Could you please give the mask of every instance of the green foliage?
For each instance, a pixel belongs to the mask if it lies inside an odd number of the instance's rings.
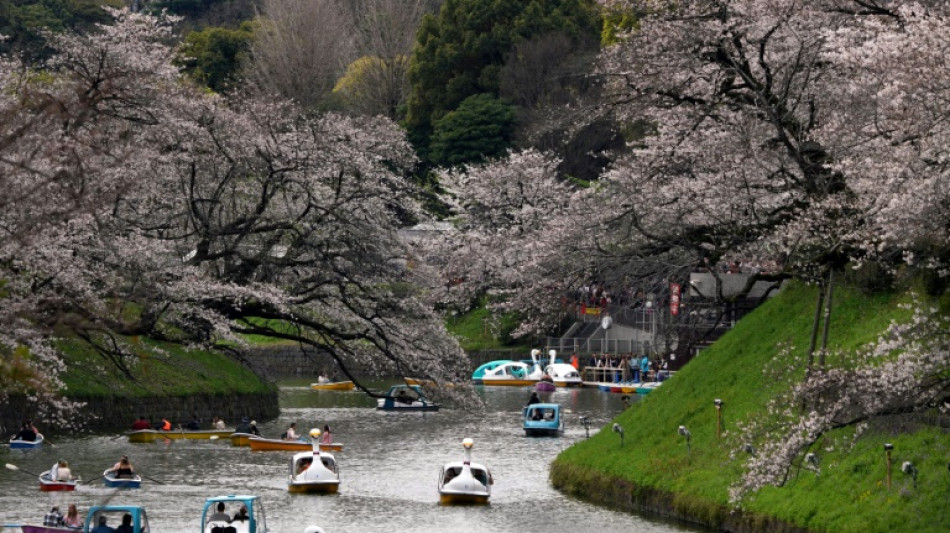
[[[504,349],[516,349],[522,352],[529,350],[531,346],[525,346],[513,343],[510,333],[519,323],[516,317],[509,315],[495,318],[483,304],[464,314],[458,315],[451,315],[446,322],[446,326],[449,332],[458,338],[462,348],[468,352]]]
[[[622,8],[621,6],[616,5],[608,8],[603,17],[603,24],[601,34],[601,42],[603,46],[609,46],[617,43],[621,41],[620,35],[637,28],[637,19],[636,14],[627,9]]]
[[[425,16],[417,35],[417,44],[410,62],[409,73],[411,88],[408,100],[406,123],[412,140],[424,158],[428,158],[428,145],[434,122],[459,106],[467,98],[478,93],[498,94],[499,84],[498,73],[514,44],[542,33],[558,31],[577,39],[598,35],[597,4],[591,0],[446,0],[437,16]]]
[[[60,32],[67,31],[89,31],[97,24],[105,24],[111,22],[111,17],[103,10],[101,6],[120,7],[124,4],[119,0],[42,0],[34,2],[20,2],[13,0],[0,0],[0,35],[6,36],[5,40],[0,41],[0,53],[19,52],[35,60],[44,57],[46,53],[44,31]]]
[[[201,16],[217,5],[225,4],[228,0],[162,0],[149,5],[154,11],[166,10],[171,13],[192,18]]]
[[[782,344],[790,343],[800,352],[808,348],[816,295],[814,287],[791,286],[739,322],[736,327],[693,360],[664,385],[645,396],[614,420],[625,428],[624,448],[609,426],[559,455],[553,470],[555,484],[580,495],[585,489],[584,480],[576,480],[574,472],[587,470],[628,481],[642,490],[671,494],[671,505],[682,512],[706,517],[714,526],[728,507],[728,488],[740,478],[745,454],[741,453],[737,425],[743,421],[768,416],[767,402],[790,385],[763,371],[784,363],[773,360]],[[812,449],[820,458],[820,477],[805,466],[793,467],[789,481],[782,487],[769,487],[743,502],[743,513],[761,518],[773,517],[813,531],[859,532],[866,531],[946,531],[950,524],[945,508],[948,483],[946,458],[950,452],[945,430],[936,424],[882,419],[858,436],[850,426],[828,434]],[[836,287],[828,348],[848,352],[875,340],[892,320],[908,320],[910,311],[899,306],[908,299],[900,295],[885,293],[868,295],[854,288]],[[892,489],[886,488],[884,441],[895,444]],[[920,471],[917,490],[899,468],[902,461],[911,459]],[[717,413],[712,400],[723,399],[723,438],[717,440]],[[691,432],[691,454],[676,428],[684,424]],[[804,374],[803,367],[793,373],[800,379]]]
[[[509,146],[514,123],[514,111],[511,105],[496,98],[490,94],[477,94],[464,100],[456,110],[435,121],[431,142],[431,162],[439,166],[453,166],[481,161],[503,155]]]
[[[69,371],[62,375],[66,386],[64,393],[70,398],[102,397],[115,395],[136,397],[141,396],[167,395],[174,396],[200,393],[263,392],[268,390],[268,385],[246,368],[222,353],[187,349],[178,345],[162,343],[137,337],[120,338],[128,352],[118,359],[131,373],[131,378],[122,371],[113,360],[93,350],[87,343],[77,340],[62,340],[57,345],[65,354],[64,360]]]
[[[201,84],[217,92],[224,92],[238,80],[243,61],[254,35],[253,23],[245,22],[236,30],[220,27],[213,27],[191,32],[186,36],[174,62],[178,66],[183,67],[184,72]]]

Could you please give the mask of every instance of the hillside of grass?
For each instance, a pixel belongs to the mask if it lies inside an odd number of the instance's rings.
[[[624,428],[623,446],[611,426],[564,451],[552,466],[552,482],[563,491],[590,500],[631,508],[650,509],[649,499],[662,493],[664,504],[651,506],[656,511],[720,528],[734,519],[736,507],[729,502],[729,487],[739,480],[746,457],[736,424],[765,416],[767,402],[790,385],[776,380],[762,369],[782,363],[775,360],[782,344],[791,343],[799,351],[808,350],[817,289],[792,285],[740,321],[735,328],[688,364],[670,380],[634,404],[614,420]],[[950,432],[935,423],[936,414],[879,419],[858,435],[852,427],[828,433],[813,449],[820,460],[820,472],[796,466],[783,487],[768,487],[741,502],[741,514],[747,519],[746,530],[766,530],[770,518],[808,531],[837,532],[903,531],[910,532],[950,531]],[[907,319],[909,311],[898,306],[909,297],[895,294],[866,295],[836,286],[828,349],[850,351],[875,340],[890,321]],[[884,443],[893,443],[892,486],[888,488]],[[919,470],[917,484],[900,470],[903,461],[912,461]],[[721,438],[717,436],[716,398],[723,401]],[[691,433],[690,447],[676,429],[685,425]],[[799,368],[796,377],[803,377],[805,368]],[[760,519],[761,529],[749,525]]]
[[[448,316],[446,320],[446,329],[458,339],[465,352],[492,351],[506,350],[519,354],[527,353],[532,346],[517,342],[510,337],[510,332],[518,325],[518,319],[513,315],[507,315],[500,318],[494,317],[486,306],[482,305],[474,308],[466,313]]]
[[[64,393],[72,398],[91,398],[115,396],[124,397],[185,396],[194,394],[267,393],[271,387],[240,363],[222,353],[187,349],[179,345],[165,344],[146,339],[126,339],[134,355],[111,359],[93,350],[88,344],[75,340],[65,340],[58,343],[64,355],[67,371],[62,376],[66,386]]]

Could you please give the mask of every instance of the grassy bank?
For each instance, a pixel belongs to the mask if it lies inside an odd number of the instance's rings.
[[[729,333],[685,367],[675,377],[616,418],[624,429],[624,446],[610,427],[561,453],[552,469],[552,482],[563,491],[619,507],[645,509],[690,519],[715,527],[731,527],[740,515],[748,532],[779,528],[773,520],[783,521],[789,530],[841,532],[896,531],[950,531],[950,433],[934,424],[936,416],[899,417],[877,420],[858,436],[851,427],[828,434],[815,447],[821,461],[820,475],[806,467],[794,468],[785,486],[767,488],[744,501],[739,514],[729,502],[729,487],[739,479],[745,457],[736,427],[742,421],[766,415],[766,402],[789,385],[762,371],[772,365],[782,343],[791,343],[798,350],[808,349],[816,294],[810,287],[792,286],[745,318]],[[828,348],[849,351],[874,340],[892,319],[905,319],[910,313],[898,305],[905,297],[897,295],[865,295],[837,287]],[[886,483],[885,442],[894,444],[891,488]],[[900,471],[902,461],[912,461],[920,471],[916,489],[911,478]],[[717,438],[716,398],[723,400],[723,436]],[[692,434],[690,450],[676,429],[684,424]]]
[[[189,350],[181,346],[159,343],[145,339],[129,339],[135,355],[112,360],[92,350],[89,345],[78,341],[64,341],[60,343],[68,370],[63,376],[67,396],[75,398],[92,398],[114,396],[129,397],[182,396],[194,394],[266,393],[270,390],[269,385],[239,363],[223,354],[196,350]]]

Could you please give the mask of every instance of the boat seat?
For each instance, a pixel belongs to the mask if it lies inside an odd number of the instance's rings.
[[[209,522],[205,528],[205,533],[237,533],[237,529],[232,525],[225,522]],[[244,529],[246,530],[246,526]]]

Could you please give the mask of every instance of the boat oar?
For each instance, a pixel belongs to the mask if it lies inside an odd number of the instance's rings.
[[[39,477],[39,475],[34,473],[18,467],[18,466],[8,463],[6,463],[5,466],[7,469],[17,471],[21,471],[29,475]]]
[[[138,474],[141,478],[146,479],[159,484],[161,485],[165,485],[166,483],[161,481],[142,474]]]
[[[79,481],[79,483],[86,485],[87,485],[100,479],[104,478],[106,475],[105,473],[100,475],[99,475],[87,481]]]

